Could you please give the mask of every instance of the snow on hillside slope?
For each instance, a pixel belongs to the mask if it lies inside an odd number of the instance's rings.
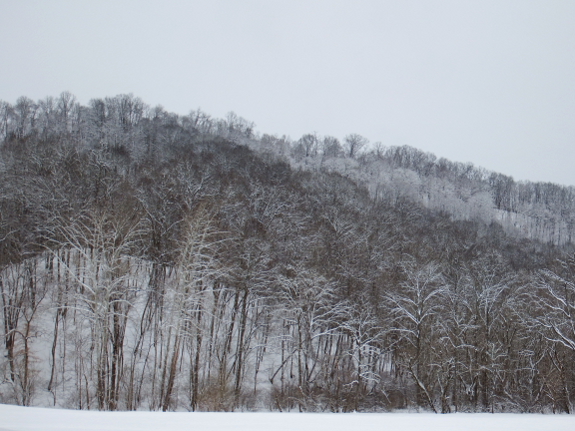
[[[511,431],[515,430],[528,431],[570,431],[575,429],[575,416],[562,415],[506,414],[455,414],[443,415],[398,413],[366,414],[256,413],[202,413],[172,412],[168,413],[154,412],[113,412],[79,411],[23,407],[8,405],[0,405],[0,431],[127,431],[182,431],[186,430],[287,431],[325,430],[334,431],[347,430],[378,431],[395,430],[410,431],[414,430],[437,431],[461,430],[472,431]]]

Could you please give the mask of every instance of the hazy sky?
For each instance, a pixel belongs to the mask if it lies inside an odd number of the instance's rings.
[[[384,1],[286,0],[57,1],[0,0],[0,99],[13,103],[23,94],[36,100],[69,90],[85,105],[92,98],[132,93],[152,105],[161,104],[169,111],[185,114],[199,107],[216,118],[232,111],[256,124],[258,132],[289,136],[294,139],[310,132],[342,138],[352,132],[387,145],[409,145],[451,160],[469,162],[522,179],[575,185],[575,0]]]

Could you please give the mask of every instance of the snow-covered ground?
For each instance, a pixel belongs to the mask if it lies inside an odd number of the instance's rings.
[[[398,413],[366,414],[258,413],[203,413],[119,412],[74,411],[68,410],[20,407],[0,404],[0,431],[169,431],[199,430],[272,431],[322,431],[341,431],[345,430],[378,431],[394,430],[409,431],[415,430],[436,431],[464,430],[469,431],[575,431],[575,416],[562,415],[508,414],[450,414],[446,415]]]

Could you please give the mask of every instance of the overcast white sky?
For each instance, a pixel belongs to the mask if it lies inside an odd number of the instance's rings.
[[[256,124],[258,132],[297,137],[310,132],[342,138],[352,132],[387,145],[409,145],[451,160],[469,162],[522,179],[575,185],[575,0],[532,1],[526,0],[429,1],[340,0],[166,0],[62,1],[0,0],[0,99],[13,103],[23,94],[36,100],[70,90],[84,105],[92,98],[132,93],[152,105],[161,104],[169,111],[185,114],[199,107],[214,117],[223,117],[231,110]]]

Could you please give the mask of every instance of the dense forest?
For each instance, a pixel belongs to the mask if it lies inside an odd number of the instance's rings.
[[[405,409],[446,413],[459,411],[572,412],[575,407],[575,188],[551,184],[523,182],[467,164],[455,163],[409,147],[387,147],[352,133],[341,140],[309,133],[298,139],[258,134],[252,123],[232,113],[220,120],[198,110],[183,117],[146,104],[132,94],[92,100],[84,107],[68,92],[36,102],[23,96],[13,104],[0,101],[0,403],[106,410],[176,410],[381,411]]]

